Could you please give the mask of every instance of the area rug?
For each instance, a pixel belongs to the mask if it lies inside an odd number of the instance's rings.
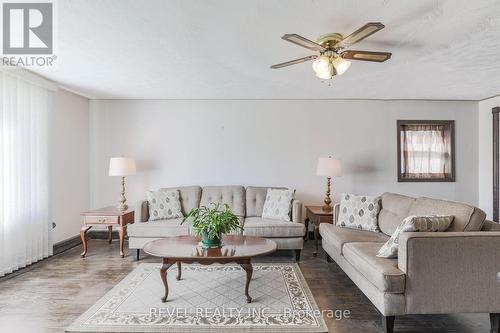
[[[238,265],[182,265],[182,280],[176,281],[177,268],[173,265],[168,271],[167,278],[169,289],[169,297],[166,303],[161,302],[164,290],[159,274],[160,264],[145,263],[140,265],[66,329],[71,332],[246,332],[328,332],[327,327],[302,274],[297,264],[255,264],[249,291],[253,303],[247,303],[244,291],[246,274]]]

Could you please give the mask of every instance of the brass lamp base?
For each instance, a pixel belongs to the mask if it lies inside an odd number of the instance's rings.
[[[128,209],[128,205],[125,204],[121,205],[123,204],[119,204],[117,207],[118,209],[122,211],[126,211]]]
[[[333,207],[331,205],[330,191],[331,183],[331,178],[329,177],[327,177],[326,193],[325,195],[324,204],[322,208],[323,211],[327,212],[331,212],[333,209]]]
[[[118,209],[122,211],[126,211],[128,209],[128,205],[126,204],[125,191],[125,177],[121,177],[121,192],[120,197],[119,204],[117,207]]]

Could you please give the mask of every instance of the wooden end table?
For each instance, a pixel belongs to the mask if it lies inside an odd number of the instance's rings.
[[[333,224],[333,211],[328,212],[323,210],[321,206],[306,206],[306,217],[305,221],[306,231],[308,230],[309,223],[312,222],[313,224],[313,231],[315,243],[315,251],[313,252],[313,256],[317,256],[318,250],[319,244],[318,246],[319,240],[318,242],[319,234],[319,227],[321,223],[329,223]],[[306,232],[306,240],[308,236],[308,232]]]
[[[215,263],[225,264],[230,263],[236,263],[241,266],[246,273],[245,295],[248,303],[253,300],[249,295],[249,285],[252,277],[253,269],[251,262],[251,258],[255,256],[262,255],[274,252],[277,247],[275,242],[268,239],[250,236],[226,235],[222,237],[222,247],[216,248],[206,249],[200,246],[200,238],[193,236],[183,236],[169,237],[148,242],[143,249],[147,253],[153,256],[161,257],[163,265],[160,270],[160,276],[164,286],[165,292],[163,297],[161,298],[162,302],[166,302],[168,297],[167,269],[177,262],[178,273],[176,277],[177,281],[181,279],[181,262],[188,263],[199,263],[203,265],[209,265]]]
[[[80,231],[80,236],[82,241],[83,249],[81,256],[85,257],[87,250],[87,241],[86,237],[87,231],[95,225],[108,227],[108,240],[110,244],[112,241],[112,232],[113,226],[116,227],[119,232],[120,252],[121,257],[124,258],[124,241],[126,234],[127,224],[134,224],[134,210],[130,209],[122,211],[115,207],[111,206],[85,212],[82,213],[83,219],[83,225]]]

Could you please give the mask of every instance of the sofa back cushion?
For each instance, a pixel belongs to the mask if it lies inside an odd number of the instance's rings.
[[[245,217],[245,190],[243,186],[208,186],[203,188],[201,197],[200,206],[209,206],[211,203],[228,204],[231,208],[234,214],[238,216]]]
[[[258,187],[250,186],[246,188],[246,217],[261,217],[262,215],[264,203],[266,199],[267,191],[269,187]],[[274,187],[271,189],[287,189],[280,187]]]
[[[186,215],[192,208],[199,207],[201,195],[202,190],[200,186],[183,186],[185,187],[164,188],[159,190],[178,190],[180,195],[180,200],[183,214]]]
[[[454,216],[454,220],[450,227],[447,231],[461,232],[462,231],[480,231],[485,219],[486,215],[483,211],[475,207],[466,204],[455,202],[421,197],[416,199],[410,210],[409,215],[450,215]]]
[[[385,192],[381,197],[381,209],[379,213],[378,222],[380,230],[386,235],[391,236],[404,219],[409,215],[410,208],[416,199],[414,198],[398,194]]]

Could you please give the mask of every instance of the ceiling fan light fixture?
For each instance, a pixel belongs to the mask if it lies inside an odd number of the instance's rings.
[[[331,72],[322,72],[324,73],[317,72],[315,76],[321,79],[327,80],[332,79],[333,75],[334,75],[333,71],[333,67]]]
[[[326,56],[319,56],[313,63],[313,69],[316,74],[317,77],[323,79],[331,79],[334,74],[334,68],[332,63],[330,57]]]
[[[337,57],[332,60],[332,62],[333,66],[337,75],[341,75],[346,72],[349,68],[351,64],[351,62],[342,58],[343,57]]]
[[[346,37],[338,33],[330,33],[319,37],[316,42],[296,34],[286,34],[281,37],[286,41],[316,52],[317,53],[308,56],[280,63],[270,66],[272,69],[276,69],[302,63],[307,61],[314,60],[312,67],[317,77],[324,80],[332,79],[333,76],[343,74],[350,68],[351,62],[348,60],[378,62],[383,62],[391,58],[392,53],[388,52],[353,50],[347,50],[353,45],[367,38],[385,27],[381,22],[369,22]]]

